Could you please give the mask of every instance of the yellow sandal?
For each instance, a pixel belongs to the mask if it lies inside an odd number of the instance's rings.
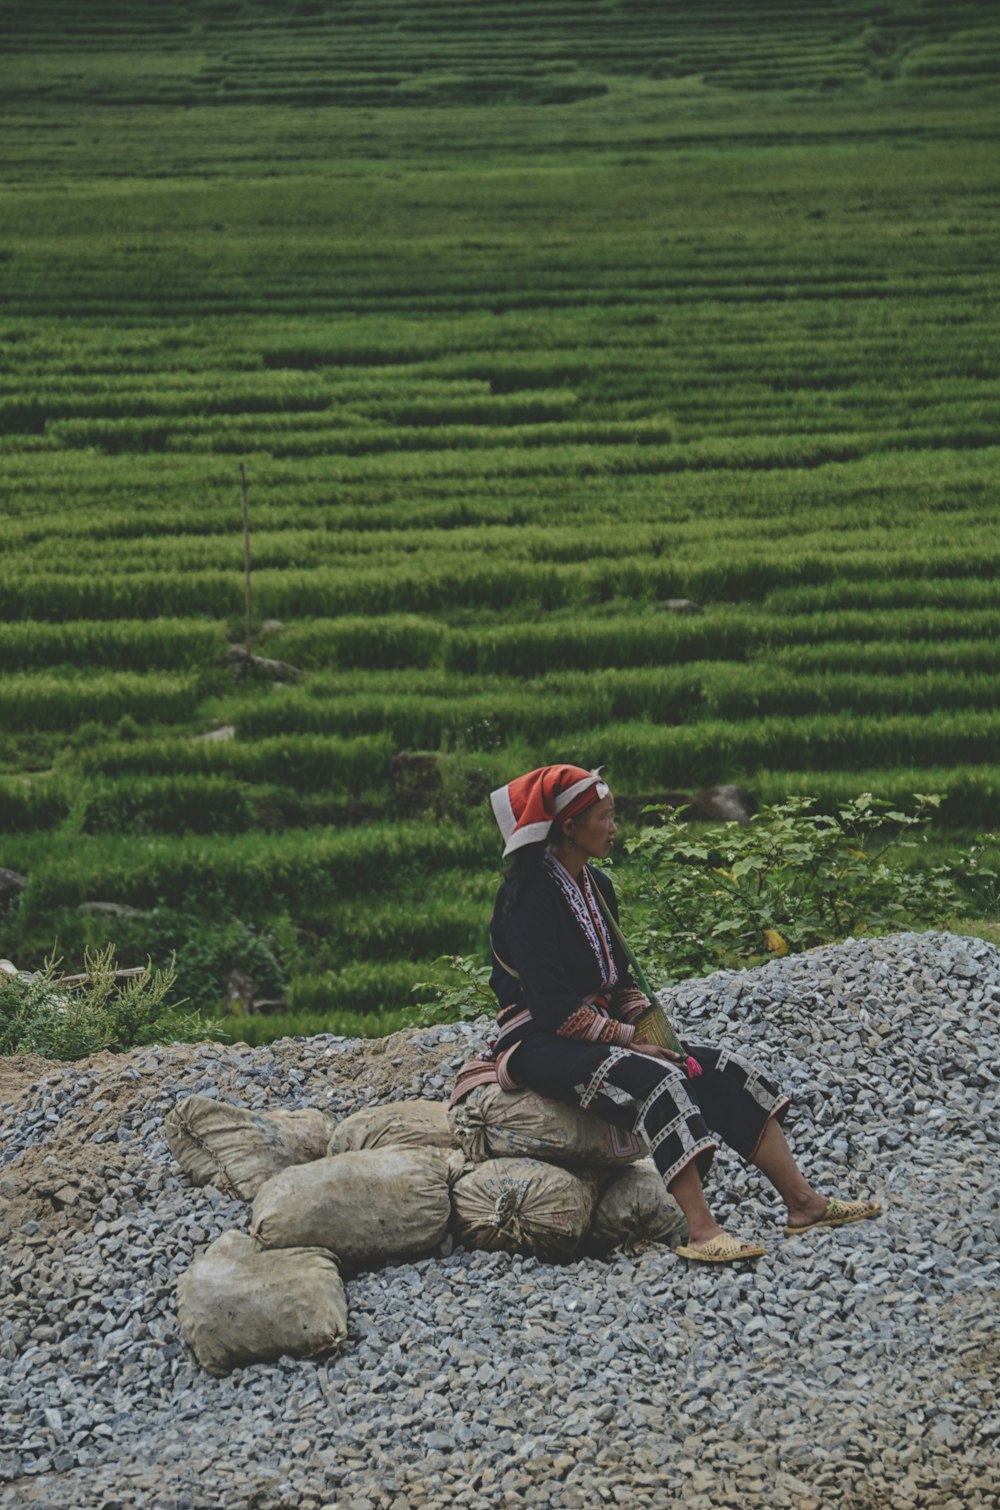
[[[883,1209],[880,1203],[872,1201],[847,1201],[830,1197],[824,1216],[813,1222],[799,1226],[786,1225],[783,1232],[786,1237],[824,1227],[837,1227],[870,1218],[879,1215]]]
[[[681,1246],[675,1250],[678,1255],[689,1260],[708,1263],[726,1263],[757,1259],[765,1255],[765,1249],[759,1245],[742,1241],[723,1231],[717,1236],[699,1247]]]

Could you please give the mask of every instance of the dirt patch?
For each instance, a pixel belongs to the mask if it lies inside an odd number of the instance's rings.
[[[50,1060],[38,1055],[25,1054],[0,1058],[0,1104],[5,1106],[17,1103],[40,1080],[56,1074],[70,1067],[69,1062]]]
[[[454,1041],[426,1045],[421,1043],[425,1030],[404,1029],[380,1039],[360,1040],[337,1058],[338,1076],[361,1089],[373,1089],[375,1102],[383,1103],[406,1098],[405,1088],[419,1074],[438,1071],[444,1061],[455,1058],[456,1048]],[[294,1046],[289,1045],[290,1057],[295,1059]]]
[[[73,1063],[50,1061],[34,1056],[18,1056],[0,1061],[4,1074],[0,1102],[13,1109],[13,1117],[32,1115],[33,1092],[43,1083],[74,1098],[64,1113],[37,1129],[37,1139],[0,1172],[0,1232],[24,1230],[24,1223],[37,1223],[42,1231],[88,1228],[102,1199],[113,1190],[116,1177],[124,1171],[127,1147],[112,1141],[93,1143],[93,1136],[114,1127],[148,1090],[143,1080],[125,1076],[132,1056],[104,1052]]]
[[[24,1224],[36,1223],[42,1234],[88,1227],[100,1202],[110,1187],[101,1166],[108,1162],[107,1148],[87,1142],[93,1132],[99,1130],[103,1113],[93,1110],[90,1116],[70,1115],[64,1125],[60,1119],[37,1131],[39,1139],[0,1171],[0,1242],[14,1232],[31,1231]],[[33,1054],[0,1058],[0,1104],[5,1110],[5,1118],[15,1124],[22,1118],[30,1116],[39,1086],[75,1084],[89,1069],[97,1085],[109,1084],[108,1108],[118,1099],[114,1091],[117,1056],[104,1052],[77,1063],[51,1060]]]
[[[28,1236],[43,1242],[46,1234],[87,1229],[96,1221],[100,1206],[135,1163],[135,1143],[118,1141],[116,1131],[130,1115],[150,1116],[161,1078],[192,1082],[211,1067],[223,1098],[240,1104],[244,1095],[235,1083],[245,1056],[270,1053],[277,1062],[295,1069],[310,1056],[301,1043],[285,1039],[263,1050],[236,1043],[226,1048],[225,1059],[206,1062],[205,1051],[219,1045],[178,1045],[113,1054],[106,1051],[70,1064],[29,1055],[0,1059],[0,1102],[13,1122],[24,1117],[40,1118],[38,1090],[44,1081],[47,1116],[32,1128],[32,1143],[0,1170],[0,1240],[37,1222],[39,1231]],[[428,1045],[422,1031],[410,1029],[379,1039],[357,1041],[322,1064],[312,1061],[305,1090],[315,1089],[318,1106],[331,1078],[360,1092],[370,1090],[369,1104],[408,1098],[407,1088],[418,1074],[435,1072],[456,1046],[452,1043]]]

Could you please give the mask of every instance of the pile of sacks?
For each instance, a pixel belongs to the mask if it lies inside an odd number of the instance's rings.
[[[165,1119],[169,1148],[193,1182],[253,1203],[250,1232],[227,1231],[197,1259],[179,1282],[180,1332],[206,1370],[216,1374],[286,1354],[309,1356],[338,1349],[348,1333],[343,1274],[428,1256],[453,1240],[467,1247],[534,1255],[550,1262],[570,1259],[585,1251],[601,1254],[687,1240],[684,1218],[638,1139],[589,1113],[548,1100],[527,1089],[511,1093],[484,1086],[452,1111],[439,1102],[413,1101],[366,1109],[333,1126],[320,1111],[258,1112],[199,1096],[186,1097]]]

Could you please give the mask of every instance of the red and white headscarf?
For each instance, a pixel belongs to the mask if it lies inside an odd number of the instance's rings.
[[[608,795],[609,789],[600,774],[601,768],[591,771],[572,765],[549,765],[529,772],[493,792],[490,799],[494,815],[505,841],[504,858],[523,846],[545,840],[555,819],[572,817]]]

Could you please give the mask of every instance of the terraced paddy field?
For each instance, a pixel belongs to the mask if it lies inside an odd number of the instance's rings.
[[[499,848],[483,801],[492,784],[550,758],[604,765],[628,812],[661,795],[738,781],[757,797],[943,794],[938,852],[1000,820],[999,370],[996,292],[1000,22],[994,6],[933,0],[799,7],[778,3],[419,4],[65,4],[6,5],[0,215],[0,826],[0,864],[29,876],[21,901],[0,923],[0,951],[27,965],[113,938],[125,963],[177,949],[187,993],[210,1009],[236,963],[288,1001],[289,1013],[235,1028],[257,1038],[331,1025],[347,1009],[384,1029],[436,955],[482,949]],[[245,634],[240,462],[249,478],[255,651],[299,668],[296,682],[236,678],[222,657]],[[142,918],[80,908],[94,901],[140,909]]]

